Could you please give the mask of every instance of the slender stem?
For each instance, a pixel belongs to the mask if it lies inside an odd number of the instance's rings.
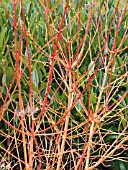
[[[14,0],[13,4],[14,6],[14,34],[15,48],[16,64],[16,74],[17,72],[16,76],[18,89],[19,101],[20,112],[23,112],[23,107],[22,94],[21,90],[20,75],[20,70],[19,66],[20,56],[18,51],[17,36],[18,38],[17,34],[18,36],[17,29],[17,15],[16,8],[17,2]],[[24,116],[25,115],[21,116],[21,122],[20,120],[21,125],[22,129],[21,127],[22,133],[22,138],[23,146],[24,154],[24,158],[25,162],[26,170],[28,170],[27,158],[26,143],[25,135],[24,120]]]
[[[61,149],[60,154],[58,159],[57,170],[60,170],[61,160],[62,162],[62,157],[64,153],[65,144],[66,140],[68,127],[70,115],[70,110],[66,116],[65,123],[64,132],[62,140]],[[72,86],[72,75],[70,70],[69,73],[69,89],[68,102],[68,106],[67,110],[69,110],[72,106],[73,99],[72,95],[73,97]]]

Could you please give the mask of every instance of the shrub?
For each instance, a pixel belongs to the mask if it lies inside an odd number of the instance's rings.
[[[127,29],[128,23],[127,19],[128,13],[127,9],[128,1],[114,1],[110,0],[104,1],[100,0],[96,1],[69,0],[65,1],[61,0],[42,0],[27,1],[17,0],[9,1],[5,0],[0,2],[1,21],[0,26],[0,34],[1,38],[0,45],[0,75],[1,79],[0,84],[0,104],[1,108],[0,115],[0,165],[2,169],[46,169],[50,170],[71,169],[80,170],[101,169],[106,167],[111,169],[122,170],[126,169],[128,158],[127,148],[128,136],[127,92]]]

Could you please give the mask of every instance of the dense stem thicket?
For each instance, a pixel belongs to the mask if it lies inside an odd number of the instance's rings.
[[[90,0],[86,1],[80,0],[32,0],[11,0],[0,0],[0,80],[0,169],[10,169],[31,170],[36,169],[40,170],[44,169],[51,170],[65,170],[69,169],[80,170],[106,169],[126,170],[128,163],[128,115],[127,111],[128,91],[127,65],[128,59],[127,47],[128,31],[128,1],[114,0]]]

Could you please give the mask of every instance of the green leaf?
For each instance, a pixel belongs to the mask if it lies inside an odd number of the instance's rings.
[[[94,61],[91,61],[88,67],[88,71],[91,68],[91,70],[89,72],[90,77],[93,73],[94,72],[94,66],[95,66]],[[94,66],[92,66],[94,64]],[[92,68],[91,67],[92,67]]]
[[[63,93],[60,97],[61,102],[63,102],[67,101],[67,96]]]
[[[5,40],[5,35],[7,31],[7,27],[5,27],[0,34],[0,47],[4,46],[3,45],[3,41]]]
[[[6,85],[6,73],[5,73],[2,78],[2,84],[3,86]]]
[[[123,118],[121,121],[123,128],[127,127],[126,126],[126,120]]]
[[[119,165],[119,161],[117,159],[115,162],[115,168],[116,170],[120,170]]]
[[[121,102],[124,107],[126,107],[126,103],[124,99],[123,98],[122,102]],[[120,99],[122,97],[119,93],[118,95]]]
[[[32,2],[28,3],[26,5],[26,13],[28,16],[28,14],[30,10],[31,4]]]
[[[118,55],[117,56],[119,66],[122,66],[123,65],[123,61],[121,57]]]
[[[8,86],[9,86],[12,81],[14,74],[14,70],[10,67],[8,67],[6,73],[6,82]]]
[[[93,105],[97,100],[96,94],[93,92],[91,92],[90,96],[91,104]]]
[[[27,65],[28,61],[26,57],[26,56],[23,55],[22,57],[22,61],[25,66]]]
[[[38,73],[39,80],[41,83],[42,79],[43,75],[42,75],[40,67],[37,66],[36,68]]]
[[[124,162],[120,161],[119,164],[120,170],[127,170],[126,166],[125,166]]]
[[[36,85],[34,86],[38,86],[39,82],[38,73],[36,68],[35,67],[32,73],[32,77],[33,83]]]
[[[80,112],[82,109],[82,105],[81,107],[80,101],[78,101],[75,106],[76,106],[76,107]]]
[[[114,140],[119,136],[115,134],[111,134],[107,136],[109,137],[106,138],[106,142],[107,141],[111,142],[109,141]]]
[[[42,82],[41,81],[41,86],[39,87],[39,91],[41,91],[45,89],[46,87],[46,83]]]
[[[44,66],[44,65],[41,64],[40,67],[43,72],[45,76],[47,75],[46,70]]]
[[[18,99],[18,91],[16,90],[12,97],[12,100],[15,101]]]
[[[62,0],[57,0],[53,3],[52,8],[57,8],[57,7]],[[52,10],[52,9],[51,8],[51,10]]]

